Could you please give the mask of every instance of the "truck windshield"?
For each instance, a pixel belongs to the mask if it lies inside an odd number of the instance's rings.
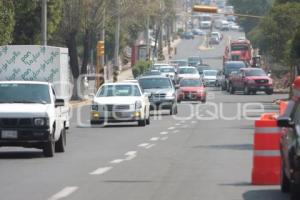
[[[0,84],[0,103],[33,103],[50,104],[51,100],[49,92],[49,87],[48,85],[40,84],[29,84],[9,83],[4,83]]]

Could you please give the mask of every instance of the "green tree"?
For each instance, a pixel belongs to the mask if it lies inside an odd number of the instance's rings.
[[[233,5],[237,14],[253,15],[258,16],[263,16],[267,14],[272,5],[273,1],[274,0],[229,0],[229,4]],[[244,28],[246,33],[250,32],[258,23],[260,19],[255,18],[245,17],[239,17],[240,25]]]
[[[14,38],[13,43],[18,44],[40,44],[41,38],[41,0],[14,0],[13,2],[15,10],[15,23],[13,37]],[[47,15],[48,21],[48,28],[47,32],[48,34],[48,38],[51,39],[52,35],[56,30],[58,26],[61,19],[61,10],[62,0],[52,0],[48,2],[48,17]]]
[[[14,12],[13,1],[11,0],[0,0],[0,45],[3,45],[11,43],[12,39],[12,35],[14,28],[15,21],[14,20]]]

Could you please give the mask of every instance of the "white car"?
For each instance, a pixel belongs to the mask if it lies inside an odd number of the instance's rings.
[[[223,38],[222,39],[222,34],[219,32],[212,32],[211,35],[211,37],[217,37],[220,42]]]
[[[172,78],[171,79],[171,80],[175,80],[176,76],[175,78],[176,73],[174,72],[176,72],[175,67],[171,66],[165,66],[160,68],[161,75],[168,77]]]
[[[178,79],[187,78],[196,78],[194,79],[200,78],[200,75],[198,71],[195,67],[185,66],[183,67],[179,67],[177,70],[178,75]]]
[[[161,68],[159,67],[169,66],[169,64],[165,63],[155,63],[154,65],[153,63],[152,69],[154,70],[158,70]]]
[[[216,70],[204,70],[202,76],[202,80],[205,86],[216,86],[217,81],[218,71]]]
[[[138,122],[138,126],[145,126],[146,124],[150,124],[150,105],[149,100],[147,95],[143,94],[141,89],[138,83],[128,83],[125,82],[121,83],[107,83],[102,85],[99,89],[93,100],[93,104],[91,108],[91,125],[119,122]]]

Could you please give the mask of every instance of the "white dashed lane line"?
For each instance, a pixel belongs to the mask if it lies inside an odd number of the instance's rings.
[[[125,156],[128,156],[124,159],[127,161],[134,159],[137,155],[137,151],[130,151],[126,153],[125,152]]]
[[[167,132],[162,132],[159,134],[163,135],[167,135],[169,133]]]
[[[153,137],[149,140],[152,141],[158,141],[159,139],[159,137]]]
[[[116,159],[114,160],[113,160],[109,163],[114,164],[118,164],[124,161],[124,159]]]
[[[151,144],[145,147],[147,149],[153,148],[151,147],[155,146],[155,144]]]
[[[49,200],[59,200],[65,198],[75,192],[75,191],[79,188],[75,186],[70,186],[63,188],[63,189],[48,199]]]
[[[149,145],[149,143],[142,143],[137,146],[139,147],[144,147]]]
[[[176,128],[174,127],[169,127],[168,130],[174,130]]]
[[[100,175],[104,174],[112,169],[112,167],[101,167],[103,168],[99,168],[94,171],[89,174],[91,175]]]

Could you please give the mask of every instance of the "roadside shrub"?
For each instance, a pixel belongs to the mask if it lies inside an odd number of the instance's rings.
[[[135,79],[136,78],[142,73],[140,73],[140,69],[139,68],[134,66],[132,70],[132,73]]]
[[[142,74],[148,70],[149,70],[151,66],[151,62],[149,61],[138,61],[133,67],[132,72],[135,78]]]

